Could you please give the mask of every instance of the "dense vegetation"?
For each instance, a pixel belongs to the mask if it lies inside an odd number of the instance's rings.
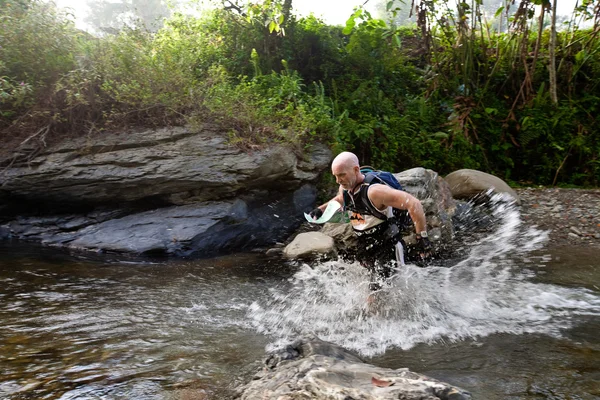
[[[525,0],[511,9],[500,9],[489,21],[484,18],[482,1],[458,2],[451,10],[445,0],[415,1],[415,24],[396,26],[402,2],[387,2],[388,20],[374,18],[363,9],[357,9],[344,27],[329,26],[315,17],[296,18],[291,12],[292,1],[269,0],[243,5],[227,1],[221,8],[200,18],[174,13],[156,33],[132,25],[98,38],[76,29],[68,17],[46,3],[35,0],[0,0],[0,130],[6,148],[29,157],[50,142],[78,135],[92,135],[133,126],[218,123],[231,133],[231,142],[248,148],[282,140],[295,146],[308,146],[315,140],[327,142],[336,150],[347,149],[356,152],[364,163],[395,171],[422,165],[444,174],[459,168],[474,168],[493,173],[512,182],[547,184],[600,185],[600,3],[584,2],[554,36],[549,0]],[[579,30],[577,21],[588,21],[593,27]],[[543,9],[541,17],[533,16],[535,7]]]

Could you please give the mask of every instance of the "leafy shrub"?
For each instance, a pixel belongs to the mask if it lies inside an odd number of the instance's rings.
[[[263,144],[270,142],[284,142],[300,145],[308,144],[316,138],[327,142],[339,128],[343,115],[336,118],[324,92],[322,85],[313,84],[314,94],[308,93],[299,74],[286,68],[280,73],[273,72],[266,75],[258,75],[251,79],[243,78],[240,83],[235,83],[228,75],[223,67],[214,67],[209,72],[202,95],[203,100],[202,104],[206,111],[195,114],[193,119],[197,121],[216,121],[231,132],[233,142],[244,145]]]
[[[7,125],[10,121],[28,111],[35,102],[48,96],[52,86],[61,76],[75,67],[76,63],[75,55],[79,47],[82,36],[74,27],[73,23],[66,14],[58,11],[52,3],[47,3],[40,0],[33,0],[26,3],[4,2],[0,8],[0,112],[3,118],[0,127]]]

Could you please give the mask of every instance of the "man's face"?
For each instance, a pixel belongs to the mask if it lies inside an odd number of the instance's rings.
[[[335,177],[338,184],[342,186],[344,190],[350,190],[354,188],[357,179],[356,174],[355,168],[342,164],[337,164],[332,166],[332,173]]]

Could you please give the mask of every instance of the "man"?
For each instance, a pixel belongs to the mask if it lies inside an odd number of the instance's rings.
[[[344,209],[350,212],[350,221],[354,231],[358,235],[359,249],[356,259],[371,272],[370,287],[373,291],[381,289],[380,281],[392,275],[394,261],[404,266],[405,245],[402,239],[402,232],[413,226],[416,232],[417,244],[416,248],[421,258],[428,256],[431,247],[427,235],[426,220],[422,205],[418,199],[406,192],[392,188],[381,181],[374,180],[361,172],[357,156],[349,152],[343,152],[334,159],[332,165],[332,173],[340,186],[338,195],[332,199],[344,205]],[[325,203],[309,213],[314,218],[318,218],[322,214],[328,203]]]

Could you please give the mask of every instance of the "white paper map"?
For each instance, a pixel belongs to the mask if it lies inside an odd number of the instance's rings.
[[[331,200],[328,204],[326,208],[321,217],[317,219],[313,219],[309,214],[305,213],[303,214],[308,222],[313,223],[321,224],[329,221],[334,215],[338,211],[342,208],[341,204],[335,200]]]

